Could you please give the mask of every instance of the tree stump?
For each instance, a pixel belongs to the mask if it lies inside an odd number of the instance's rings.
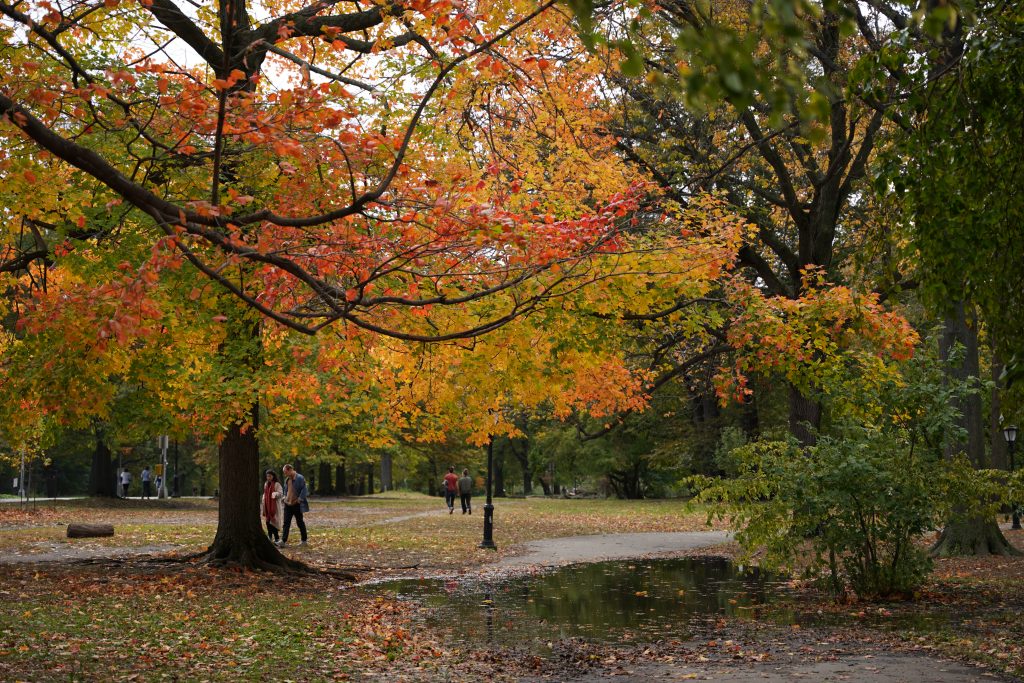
[[[105,537],[114,535],[114,526],[107,524],[84,524],[74,523],[67,526],[67,538]]]

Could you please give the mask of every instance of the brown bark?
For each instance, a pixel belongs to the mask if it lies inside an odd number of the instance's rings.
[[[968,385],[978,383],[980,371],[977,323],[972,308],[959,300],[944,321],[944,329],[939,341],[940,358],[947,363],[947,371],[951,380]],[[1003,555],[1017,553],[1002,534],[995,519],[955,519],[948,522],[931,552],[933,556],[982,555],[988,554]],[[971,391],[957,402],[961,415],[960,426],[967,432],[965,441],[948,445],[946,455],[950,459],[963,452],[977,469],[986,464],[981,398],[979,391]],[[959,346],[964,356],[955,363],[955,350]]]
[[[1020,555],[1021,551],[1009,544],[993,518],[950,521],[942,531],[938,540],[931,550],[932,557],[946,557],[984,555]]]
[[[72,523],[67,526],[67,538],[109,537],[114,535],[114,526],[107,524],[96,524]]]
[[[259,511],[259,495],[260,475],[258,443],[254,427],[236,422],[229,427],[219,447],[220,485],[217,532],[214,541],[208,549],[205,560],[218,565],[229,564],[247,568],[274,571],[306,571],[304,564],[285,558],[272,543],[261,526]]]
[[[790,431],[798,440],[802,446],[813,446],[816,442],[817,434],[821,425],[822,407],[819,401],[808,398],[795,387],[789,387],[789,419]]]

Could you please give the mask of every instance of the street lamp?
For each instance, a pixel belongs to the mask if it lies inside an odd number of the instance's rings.
[[[1003,429],[1004,437],[1008,445],[1010,461],[1010,469],[1011,475],[1015,470],[1015,445],[1018,429],[1016,425],[1008,425]],[[1017,530],[1021,529],[1020,517],[1017,504],[1011,500],[1012,520],[1012,529]]]
[[[493,513],[494,507],[492,503],[492,479],[493,457],[493,443],[494,439],[493,435],[489,435],[488,443],[487,456],[486,497],[486,502],[484,506],[484,516],[483,539],[479,546],[481,548],[495,550],[497,549],[493,539]]]

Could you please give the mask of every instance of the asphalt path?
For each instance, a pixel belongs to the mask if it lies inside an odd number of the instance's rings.
[[[528,566],[557,566],[575,563],[678,554],[731,541],[731,534],[723,531],[703,531],[699,532],[659,532],[589,535],[539,540],[526,543],[513,550],[513,554],[506,555],[498,563],[498,567],[513,568]]]

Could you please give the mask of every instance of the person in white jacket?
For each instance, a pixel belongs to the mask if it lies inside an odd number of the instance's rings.
[[[261,516],[266,526],[268,538],[275,543],[280,540],[279,532],[283,525],[284,508],[283,501],[283,488],[279,482],[276,474],[271,468],[265,471],[265,483],[261,500]]]

